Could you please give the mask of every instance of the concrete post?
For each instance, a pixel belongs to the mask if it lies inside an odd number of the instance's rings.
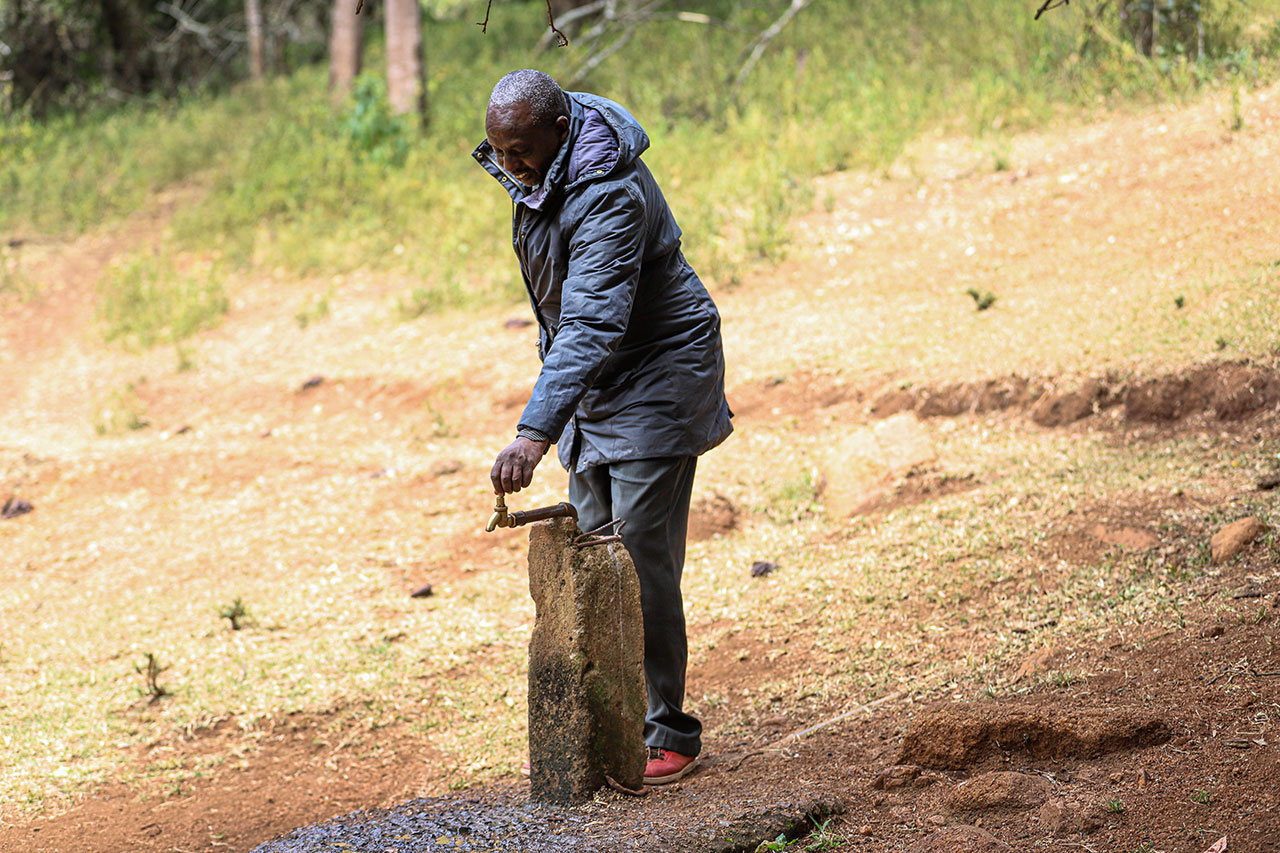
[[[531,793],[535,800],[558,803],[583,802],[605,784],[605,775],[628,787],[641,787],[646,756],[642,733],[647,706],[643,672],[643,628],[638,581],[633,562],[621,542],[576,549],[571,542],[579,532],[573,519],[562,518],[536,524],[530,530],[529,579],[536,615],[529,660],[529,721]]]

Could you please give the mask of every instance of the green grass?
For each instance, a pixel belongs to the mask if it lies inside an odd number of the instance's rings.
[[[1081,16],[1067,8],[1034,22],[1028,0],[998,0],[978,5],[953,0],[906,5],[884,2],[815,5],[796,17],[732,101],[728,84],[743,44],[780,11],[780,1],[732,11],[727,29],[661,21],[642,29],[630,46],[601,65],[581,87],[620,99],[645,123],[654,143],[648,156],[686,232],[688,252],[698,269],[727,282],[752,258],[776,258],[785,250],[787,214],[807,198],[807,178],[830,170],[886,167],[923,131],[936,127],[983,138],[998,153],[1009,132],[1044,123],[1062,111],[1107,101],[1177,97],[1223,80],[1237,93],[1273,73],[1275,0],[1253,4],[1254,27],[1219,28],[1234,40],[1200,63],[1173,56],[1150,62],[1082,39]],[[146,207],[155,191],[175,185],[200,190],[173,218],[176,246],[259,268],[280,268],[299,275],[367,268],[403,271],[424,289],[485,299],[519,288],[505,240],[506,197],[466,155],[482,135],[483,104],[494,79],[513,67],[536,66],[561,76],[583,59],[582,45],[541,53],[533,48],[542,27],[537,3],[497,9],[487,36],[465,19],[434,21],[426,29],[431,119],[425,127],[387,117],[379,83],[368,77],[348,105],[334,111],[325,93],[325,69],[311,66],[258,87],[34,123],[11,119],[1,130],[6,156],[0,167],[0,231],[75,232]],[[435,309],[437,303],[410,294],[404,316]],[[737,8],[737,4],[701,3],[714,16]],[[365,67],[382,67],[376,43]]]

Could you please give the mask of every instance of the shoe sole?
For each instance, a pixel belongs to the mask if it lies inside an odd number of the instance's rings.
[[[668,784],[677,781],[685,776],[693,770],[698,765],[698,759],[696,756],[693,761],[689,762],[685,767],[675,773],[664,776],[656,777],[645,777],[642,782],[646,785],[659,785]]]

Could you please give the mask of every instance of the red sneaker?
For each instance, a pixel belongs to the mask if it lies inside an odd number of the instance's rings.
[[[672,783],[682,778],[693,769],[697,761],[697,756],[688,756],[665,749],[654,747],[649,747],[649,756],[644,774],[643,782],[647,785],[659,785]]]

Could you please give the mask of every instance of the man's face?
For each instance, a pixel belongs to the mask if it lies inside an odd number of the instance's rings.
[[[500,166],[522,183],[530,187],[539,185],[545,177],[569,131],[568,117],[561,116],[552,123],[540,125],[533,120],[527,103],[518,103],[507,107],[491,107],[486,114],[486,135]]]

